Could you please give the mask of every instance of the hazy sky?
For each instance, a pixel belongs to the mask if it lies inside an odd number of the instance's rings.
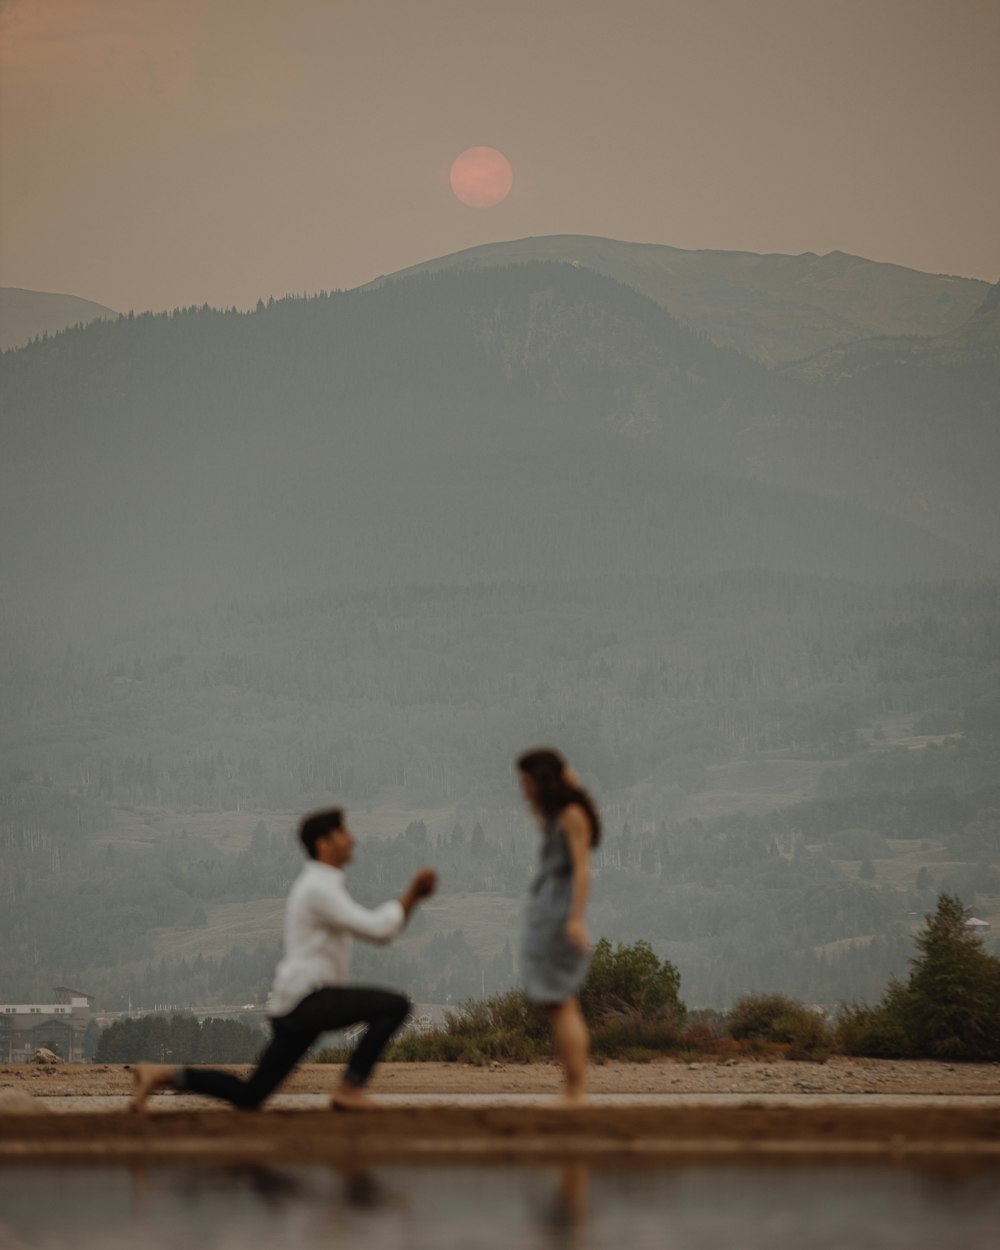
[[[686,247],[788,252],[841,250],[933,271],[1000,279],[1000,0],[322,0],[0,0],[0,284],[77,294],[123,310],[207,303],[246,306],[271,294],[348,287],[424,259],[487,241],[553,233],[582,233]],[[459,151],[480,144],[498,147],[514,166],[514,189],[502,205],[477,210],[460,204],[449,189],[448,168]]]

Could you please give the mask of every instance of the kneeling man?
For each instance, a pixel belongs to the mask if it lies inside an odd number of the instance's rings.
[[[369,910],[353,900],[347,892],[343,869],[352,859],[355,842],[340,809],[332,808],[311,815],[302,820],[298,834],[309,859],[291,888],[286,907],[284,935],[285,953],[276,971],[269,1007],[272,1039],[251,1075],[245,1080],[226,1072],[207,1068],[143,1064],[135,1066],[132,1108],[139,1111],[152,1091],[164,1088],[221,1098],[243,1109],[257,1108],[285,1079],[320,1034],[365,1022],[369,1026],[355,1049],[331,1102],[335,1109],[369,1109],[378,1105],[363,1091],[376,1061],[409,1012],[410,1003],[403,995],[376,988],[348,985],[352,937],[385,944],[399,934],[416,905],[436,889],[436,873],[428,867],[417,873],[401,897]]]

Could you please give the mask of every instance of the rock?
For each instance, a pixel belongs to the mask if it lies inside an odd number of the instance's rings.
[[[22,1090],[10,1088],[0,1089],[0,1114],[47,1114],[49,1109],[31,1095]]]
[[[31,1062],[44,1065],[57,1065],[63,1062],[61,1058],[52,1051],[46,1048],[37,1049]]]

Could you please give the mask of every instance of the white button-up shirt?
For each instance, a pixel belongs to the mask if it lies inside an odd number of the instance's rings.
[[[284,927],[284,956],[277,967],[268,1010],[270,1017],[287,1015],[309,994],[323,987],[346,985],[349,979],[352,940],[354,936],[376,943],[387,943],[398,935],[405,921],[404,909],[398,900],[388,901],[373,909],[364,908],[347,893],[343,870],[310,859],[292,886],[287,900]]]

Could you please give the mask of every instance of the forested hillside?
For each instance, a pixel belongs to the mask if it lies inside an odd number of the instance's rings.
[[[872,340],[775,371],[681,322],[661,307],[677,256],[650,277],[660,301],[573,263],[534,263],[413,275],[370,290],[264,303],[248,315],[205,308],[94,323],[0,357],[5,442],[0,485],[0,994],[44,998],[55,983],[87,989],[103,1007],[261,1003],[277,957],[283,897],[301,861],[293,829],[305,809],[343,802],[363,837],[352,879],[366,901],[398,892],[416,866],[435,863],[443,885],[397,947],[357,952],[358,976],[403,985],[419,1000],[446,1003],[516,982],[518,917],[537,847],[510,770],[517,751],[547,742],[564,750],[602,803],[608,834],[596,857],[591,930],[616,941],[648,940],[680,968],[687,1003],[722,1006],[748,991],[777,990],[814,1002],[879,997],[890,974],[904,975],[913,933],[940,890],[954,892],[1000,929],[1000,581],[1000,361],[995,290],[968,321],[955,301],[931,316],[940,282],[895,270],[881,285],[857,258],[759,258],[743,285],[730,262],[706,254],[695,287],[718,315],[779,335],[800,302],[817,328],[940,317],[953,328],[926,339]]]
[[[249,315],[204,310],[94,324],[2,357],[0,375],[6,438],[0,477],[0,564],[12,599],[38,612],[120,622],[155,610],[200,607],[218,595],[335,585],[366,586],[625,574],[661,575],[754,567],[888,580],[973,574],[995,567],[1000,524],[988,474],[996,452],[989,407],[979,416],[985,442],[954,438],[948,412],[911,429],[890,396],[889,430],[796,381],[783,379],[681,326],[653,302],[596,274],[561,264],[414,278],[373,291],[274,303]],[[956,514],[965,545],[955,544]]]
[[[524,745],[549,740],[566,749],[604,804],[609,834],[597,857],[593,929],[617,940],[647,938],[681,967],[688,1002],[721,1004],[748,990],[771,988],[820,1002],[878,994],[887,975],[904,971],[912,926],[945,887],[1000,922],[1000,792],[1000,588],[989,582],[879,588],[790,575],[736,573],[715,577],[400,590],[228,605],[201,619],[166,622],[51,659],[44,636],[6,635],[3,754],[9,769],[0,798],[4,872],[0,982],[23,996],[55,983],[84,984],[107,1005],[260,1001],[272,973],[282,897],[301,861],[292,833],[297,811],[339,800],[358,813],[387,807],[414,815],[364,840],[352,873],[359,896],[374,901],[401,888],[408,874],[429,860],[441,869],[443,890],[470,903],[421,919],[398,949],[358,952],[360,972],[405,983],[425,1002],[503,988],[516,976],[516,917],[533,862],[536,838],[517,800],[509,762]],[[714,793],[734,757],[766,781],[780,770],[810,780],[770,803]],[[268,919],[260,936],[250,924],[226,946],[233,903]],[[201,934],[209,955],[161,935]],[[903,723],[910,740],[892,746]]]
[[[119,315],[116,311],[92,301],[69,295],[35,291],[12,287],[0,287],[0,352],[20,347],[39,337],[53,335],[74,325],[88,323],[96,319],[116,319]]]
[[[556,235],[481,245],[413,266],[378,282],[434,273],[496,268],[525,262],[556,261],[581,266],[619,281],[650,297],[691,328],[754,359],[772,364],[797,360],[837,344],[880,335],[941,335],[963,324],[986,294],[987,284],[979,280],[926,273],[842,253],[792,255],[685,249],[578,235]]]

